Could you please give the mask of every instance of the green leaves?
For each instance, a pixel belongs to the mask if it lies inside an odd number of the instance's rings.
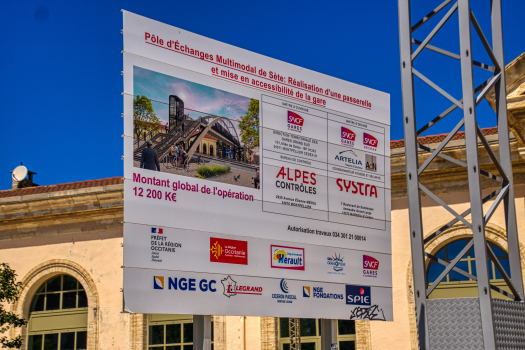
[[[134,112],[134,133],[138,138],[145,133],[156,133],[156,132],[161,124],[160,119],[156,116],[151,100],[145,96],[140,96],[138,95],[134,97],[133,114]]]
[[[17,316],[17,315],[4,309],[3,304],[14,304],[18,299],[19,292],[21,287],[21,283],[16,281],[16,272],[10,268],[8,264],[4,263],[0,263],[0,334],[7,332],[12,327],[21,327],[27,324],[26,320]],[[15,338],[10,340],[5,336],[0,336],[0,342],[2,348],[19,349],[22,344],[22,340],[21,335]]]
[[[248,107],[248,111],[239,123],[239,128],[242,142],[250,149],[259,146],[259,101],[255,99],[251,99]]]

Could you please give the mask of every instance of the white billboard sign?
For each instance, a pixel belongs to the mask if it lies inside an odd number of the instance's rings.
[[[389,95],[241,49],[124,11],[124,296],[126,311],[146,313],[199,314],[385,320],[393,320],[392,302],[389,132],[390,128]]]

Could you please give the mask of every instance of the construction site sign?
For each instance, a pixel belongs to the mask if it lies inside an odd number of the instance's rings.
[[[124,295],[126,311],[140,313],[197,314],[383,320],[392,320],[391,222],[390,211],[390,111],[388,94],[302,68],[198,35],[123,10],[124,22]]]

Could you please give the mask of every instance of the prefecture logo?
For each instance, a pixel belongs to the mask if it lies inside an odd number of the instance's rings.
[[[281,246],[271,245],[271,267],[274,268],[290,269],[295,270],[305,270],[304,252],[304,248],[300,248]]]
[[[154,276],[153,285],[154,289],[164,289],[164,277],[162,276]]]
[[[347,146],[354,146],[356,135],[353,131],[345,127],[341,126],[341,144]]]
[[[378,270],[379,266],[379,261],[372,257],[367,255],[363,255],[363,275],[366,277],[377,277]]]
[[[365,170],[376,172],[377,170],[377,156],[366,154],[365,157]]]
[[[290,111],[288,111],[288,116],[287,114],[288,122],[288,130],[294,131],[301,132],[304,122],[304,118],[302,117],[298,114],[294,112]]]
[[[340,300],[344,299],[343,294],[331,293],[325,293],[323,289],[325,287],[317,287],[303,286],[303,297],[311,298],[310,297],[312,296],[315,300],[315,298],[324,299],[329,299]]]
[[[248,265],[248,245],[247,241],[225,239],[210,237],[210,261],[213,262],[223,263],[236,264]]]
[[[337,255],[337,253],[335,253],[334,256],[328,257],[327,260],[327,264],[332,267],[334,271],[339,272],[343,271],[345,264],[343,261],[344,257],[341,257],[341,254]]]
[[[209,291],[212,292],[216,292],[214,286],[217,282],[215,280],[211,280],[201,279],[200,280],[192,278],[176,278],[168,277],[168,290],[193,291],[197,291],[197,287],[200,291],[205,292]],[[154,276],[153,283],[153,289],[165,289],[164,281],[165,281],[164,276]]]
[[[151,229],[151,233],[154,233],[163,234],[163,228],[158,228],[152,227]]]
[[[377,148],[378,144],[378,140],[373,136],[367,133],[364,133],[363,136],[363,140],[364,148],[367,149],[375,151]]]
[[[231,276],[229,276],[221,281],[224,289],[223,294],[228,297],[234,296],[238,294],[255,295],[262,295],[263,287],[238,285],[237,282],[232,279]]]
[[[272,299],[277,299],[278,304],[279,303],[292,303],[294,299],[295,301],[297,298],[297,296],[293,294],[289,294],[289,290],[287,282],[285,279],[281,279],[280,283],[279,285],[282,292],[283,293],[276,293],[272,294]],[[304,294],[304,289],[303,292]]]
[[[351,305],[366,305],[371,306],[371,288],[367,286],[346,285],[346,304]]]

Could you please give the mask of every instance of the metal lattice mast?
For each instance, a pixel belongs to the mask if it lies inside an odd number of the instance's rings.
[[[298,318],[289,318],[290,341],[290,350],[299,350],[301,349],[300,328],[300,319]]]
[[[523,301],[523,284],[520,259],[513,188],[505,85],[501,7],[501,0],[491,0],[492,47],[488,42],[470,7],[470,0],[446,0],[415,24],[411,25],[410,0],[398,0],[401,67],[405,141],[406,174],[409,210],[417,328],[420,349],[430,349],[428,296],[445,277],[453,270],[477,282],[482,340],[485,349],[496,349],[497,331],[494,325],[494,311],[491,289],[515,301]],[[469,189],[470,209],[459,214],[418,181],[421,174],[437,156],[467,169]],[[425,48],[460,61],[462,98],[456,99],[413,67],[414,61]],[[459,221],[472,230],[473,238],[461,252],[450,263],[424,252],[424,245]],[[427,84],[451,102],[451,106],[418,130],[416,126],[414,75]],[[486,240],[485,226],[502,201],[504,204],[510,268],[512,280],[506,273]],[[476,107],[493,87],[496,92],[496,109],[498,126],[499,158],[495,154],[477,123]],[[422,229],[423,220],[421,209],[420,190],[453,214],[455,218],[425,238]],[[463,117],[436,149],[432,149],[418,143],[417,137],[458,108],[463,111]],[[455,266],[473,245],[477,257],[489,256],[511,291],[510,293],[490,284],[488,269],[485,259],[476,259],[476,277]],[[428,44],[457,10],[458,14],[460,53],[456,54]],[[466,162],[442,153],[446,145],[463,127],[465,132]],[[472,26],[492,61],[492,65],[474,61],[472,57]],[[446,267],[432,285],[428,286],[426,276],[425,257]],[[437,14],[447,11],[422,42],[413,37],[414,32]],[[480,168],[478,150],[480,146],[484,147],[498,173],[492,174]],[[482,199],[480,175],[496,181],[498,189]],[[475,88],[473,66],[494,73],[491,77],[479,86]],[[420,165],[418,154],[421,149],[431,155]],[[484,213],[483,204],[494,198],[489,209]],[[436,69],[435,65],[427,65],[431,69]]]

